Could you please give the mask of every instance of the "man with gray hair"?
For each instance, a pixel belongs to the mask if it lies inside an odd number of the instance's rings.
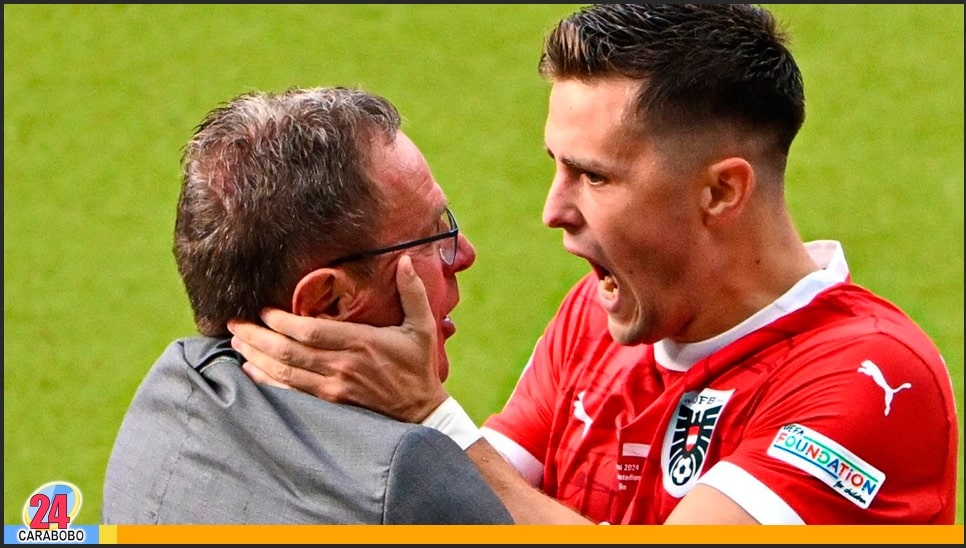
[[[425,283],[434,319],[438,378],[442,383],[450,372],[443,343],[456,331],[449,314],[460,299],[456,276],[475,261],[475,249],[457,227],[456,220],[422,153],[401,130],[397,109],[383,98],[359,89],[332,87],[244,94],[208,113],[183,151],[182,185],[175,224],[174,254],[200,334],[172,342],[144,378],[121,425],[106,471],[102,524],[510,524],[510,515],[456,442],[434,429],[396,421],[357,406],[324,402],[304,392],[255,384],[242,370],[243,359],[229,345],[228,320],[256,321],[263,307],[277,307],[299,315],[388,327],[404,318],[395,276],[419,276]]]

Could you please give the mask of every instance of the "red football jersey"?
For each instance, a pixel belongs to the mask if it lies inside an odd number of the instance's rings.
[[[683,345],[662,341],[654,345],[623,346],[611,340],[605,313],[597,301],[597,278],[591,273],[573,288],[544,332],[504,409],[487,420],[484,430],[488,440],[541,489],[593,520],[627,524],[661,524],[696,482],[706,483],[725,493],[761,523],[856,524],[953,524],[957,483],[958,421],[950,377],[940,353],[925,333],[894,305],[851,282],[842,249],[835,241],[809,243],[809,250],[824,269],[807,276],[780,299],[730,331],[707,341]]]

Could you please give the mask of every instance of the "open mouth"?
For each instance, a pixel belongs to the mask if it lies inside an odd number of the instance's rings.
[[[591,261],[590,263],[594,271],[598,278],[598,286],[601,297],[609,300],[613,300],[617,298],[619,287],[616,279],[611,272],[598,264]]]

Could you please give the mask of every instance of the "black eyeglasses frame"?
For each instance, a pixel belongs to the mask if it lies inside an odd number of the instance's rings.
[[[452,228],[450,230],[431,236],[401,243],[386,247],[363,251],[347,255],[336,259],[327,264],[331,267],[336,266],[346,263],[414,247],[449,238],[454,238],[454,248],[452,261],[447,261],[440,247],[440,254],[441,258],[447,265],[451,265],[455,262],[458,251],[458,244],[459,227],[455,217],[447,206],[444,211],[448,218]]]

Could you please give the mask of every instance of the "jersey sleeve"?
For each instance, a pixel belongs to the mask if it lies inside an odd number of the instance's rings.
[[[955,508],[958,438],[958,424],[949,376],[941,357],[903,339],[879,332],[835,341],[817,341],[769,380],[755,412],[751,414],[737,450],[706,474],[706,481],[748,509],[755,506],[748,496],[763,485],[807,523],[883,524],[888,523],[952,523]],[[771,522],[781,506],[759,507],[758,521]],[[747,474],[750,481],[741,482],[740,475],[719,473],[731,464]]]

